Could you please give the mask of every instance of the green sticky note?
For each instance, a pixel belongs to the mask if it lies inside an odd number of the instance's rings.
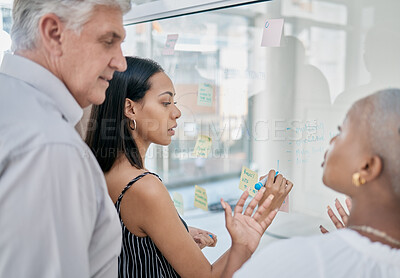
[[[173,200],[175,207],[180,215],[184,215],[184,204],[182,195],[180,193],[174,192],[173,195]]]
[[[255,172],[244,166],[243,165],[240,178],[239,189],[244,190],[242,191],[248,190],[250,196],[254,197],[258,191],[256,190],[254,186],[258,181],[258,174]]]
[[[213,87],[211,84],[205,83],[200,83],[198,87],[197,104],[201,106],[207,106],[211,107],[213,104]]]
[[[208,203],[207,198],[206,189],[203,188],[199,186],[195,185],[195,193],[194,206],[203,210],[208,211]]]

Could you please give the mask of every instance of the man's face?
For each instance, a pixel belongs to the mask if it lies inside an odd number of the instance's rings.
[[[106,6],[97,6],[93,11],[92,15],[89,20],[84,26],[79,36],[73,30],[66,30],[61,38],[62,50],[62,55],[58,61],[58,76],[64,83],[81,107],[85,107],[91,104],[101,104],[105,98],[105,92],[109,84],[108,82],[112,77],[115,71],[126,71],[126,61],[122,54],[121,48],[121,44],[125,36],[125,32],[122,21],[122,12],[118,9]]]

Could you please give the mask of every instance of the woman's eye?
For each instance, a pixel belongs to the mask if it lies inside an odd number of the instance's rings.
[[[174,104],[175,105],[178,103],[175,101]]]
[[[338,132],[337,130],[335,137],[336,136],[340,135],[341,131],[341,126],[338,126],[337,128]]]
[[[166,106],[170,105],[172,103],[170,102],[163,102],[163,105]]]

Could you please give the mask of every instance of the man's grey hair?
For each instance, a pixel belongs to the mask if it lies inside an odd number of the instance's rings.
[[[372,151],[381,157],[383,161],[383,172],[382,174],[388,178],[397,196],[400,197],[400,89],[385,89],[371,95],[355,103],[354,108],[361,108],[360,112],[362,115],[360,120],[366,124],[368,140]]]
[[[31,50],[35,48],[39,34],[39,27],[38,25],[41,17],[46,14],[52,13],[59,17],[61,21],[65,23],[67,29],[74,30],[79,34],[83,25],[89,20],[95,6],[100,5],[108,6],[117,8],[121,10],[123,14],[127,13],[130,10],[131,6],[130,0],[14,0],[13,9],[13,25],[11,30],[12,46],[12,51],[21,50]]]

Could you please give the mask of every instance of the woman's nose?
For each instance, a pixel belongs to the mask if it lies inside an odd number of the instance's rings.
[[[174,108],[175,108],[173,112],[172,111],[172,115],[173,119],[177,119],[181,117],[181,112],[179,108],[175,105],[174,104]]]

